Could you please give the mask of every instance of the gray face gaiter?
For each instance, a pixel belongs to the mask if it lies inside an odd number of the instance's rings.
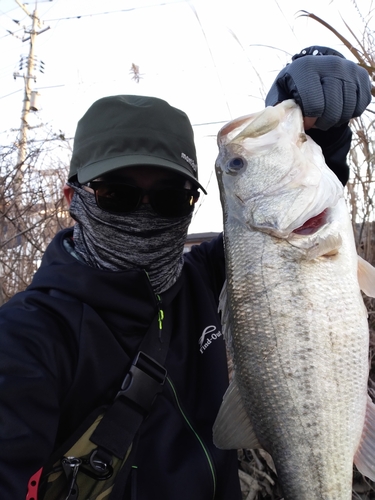
[[[141,204],[137,210],[129,214],[113,214],[104,211],[97,206],[94,195],[76,183],[68,183],[75,190],[70,207],[70,213],[75,221],[73,236],[76,253],[89,265],[102,270],[121,271],[135,269],[142,269],[147,272],[151,283],[156,293],[164,291],[173,285],[181,273],[183,262],[183,249],[192,215],[175,218],[164,218],[155,213],[149,204]]]

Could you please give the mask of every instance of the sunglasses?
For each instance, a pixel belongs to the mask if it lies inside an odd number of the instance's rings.
[[[115,213],[130,213],[136,210],[140,205],[144,196],[148,194],[149,202],[154,211],[160,215],[166,217],[178,217],[190,214],[194,209],[194,205],[199,198],[200,193],[197,190],[180,188],[168,187],[148,190],[144,190],[138,187],[124,183],[94,180],[85,185],[94,191],[96,202],[98,207],[105,211]]]

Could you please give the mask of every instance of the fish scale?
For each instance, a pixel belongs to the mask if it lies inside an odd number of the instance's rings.
[[[219,155],[216,165],[224,218],[224,240],[227,272],[226,295],[222,305],[223,329],[232,354],[235,374],[232,384],[238,391],[241,404],[233,408],[229,390],[214,426],[214,441],[220,448],[245,447],[247,430],[241,435],[242,421],[246,418],[258,442],[273,458],[285,500],[351,500],[353,460],[362,438],[367,406],[367,394],[369,338],[367,319],[357,275],[357,257],[350,219],[342,193],[342,187],[322,159],[316,172],[313,166],[322,154],[315,143],[304,146],[298,126],[293,127],[299,134],[294,140],[289,130],[279,130],[271,137],[246,135],[246,121],[242,116],[240,133],[233,124],[230,129],[230,137],[219,133]],[[293,233],[311,217],[317,217],[324,210],[328,217],[310,233],[303,235]],[[302,115],[295,103],[286,103],[283,111],[290,123],[293,119],[302,123]],[[274,141],[291,164],[292,173],[288,176],[282,156],[264,153],[273,148]],[[307,175],[301,175],[298,161],[308,163]],[[233,442],[225,435],[230,426],[237,435]],[[254,115],[248,118],[254,131]],[[276,182],[271,190],[272,171]],[[280,127],[285,126],[281,114]],[[243,160],[231,163],[232,158]],[[262,190],[267,192],[262,199]]]

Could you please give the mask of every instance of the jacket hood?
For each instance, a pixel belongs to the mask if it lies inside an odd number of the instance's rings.
[[[146,273],[141,270],[135,270],[119,272],[105,271],[94,268],[78,260],[65,249],[64,238],[72,238],[73,229],[69,228],[58,233],[47,249],[42,259],[41,265],[28,288],[32,290],[54,289],[92,307],[113,310],[122,310],[125,306],[123,299],[126,295],[128,304],[127,309],[132,310],[132,296],[136,302],[143,302],[157,306],[157,300]]]

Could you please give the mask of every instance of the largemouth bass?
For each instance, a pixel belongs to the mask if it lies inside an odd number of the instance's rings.
[[[366,311],[360,289],[371,296],[375,295],[375,269],[357,256],[351,222],[344,198],[342,185],[325,163],[320,147],[304,133],[302,113],[294,101],[290,100],[255,114],[234,120],[222,128],[218,135],[219,152],[216,168],[223,210],[227,281],[221,300],[223,329],[233,357],[234,375],[214,426],[214,442],[220,448],[262,448],[272,455],[285,500],[348,500],[352,498],[353,460],[363,474],[375,480],[375,407],[367,394],[369,367],[369,334]]]

